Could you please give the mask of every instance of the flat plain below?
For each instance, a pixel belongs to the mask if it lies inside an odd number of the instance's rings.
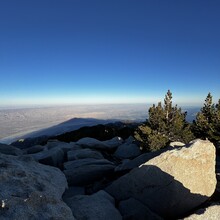
[[[91,118],[109,120],[111,119],[135,121],[143,121],[146,119],[148,106],[144,104],[117,104],[113,105],[107,104],[109,105],[83,105],[61,106],[44,107],[40,107],[9,109],[0,109],[0,142],[8,143],[10,140],[18,138],[33,132],[37,131],[54,126],[74,118]],[[82,124],[85,126],[87,124]]]

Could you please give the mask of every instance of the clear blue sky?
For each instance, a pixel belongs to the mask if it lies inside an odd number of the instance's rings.
[[[167,90],[171,89],[174,99],[178,103],[196,104],[203,103],[206,96],[210,90],[215,100],[220,99],[220,0],[214,0],[88,0],[0,0],[0,105],[64,104],[83,103],[152,103],[163,99]]]

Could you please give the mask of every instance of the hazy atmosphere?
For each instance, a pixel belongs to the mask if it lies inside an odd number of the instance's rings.
[[[202,105],[208,92],[212,92],[214,103],[220,96],[220,62],[220,31],[219,27],[220,15],[220,1],[161,1],[154,1],[114,0],[110,1],[96,0],[39,0],[35,1],[21,0],[2,0],[0,4],[0,72],[1,76],[0,97],[0,138],[16,137],[36,130],[53,126],[72,118],[88,118],[130,120],[143,121],[147,118],[149,106],[163,100],[168,88],[173,92],[173,102],[189,112],[187,117],[191,122],[195,117],[196,113]]]
[[[0,5],[0,72],[1,76],[0,97],[0,107],[14,107],[40,105],[86,104],[133,103],[152,103],[163,99],[165,93],[169,88],[173,93],[174,101],[181,104],[194,105],[202,104],[209,90],[212,94],[215,101],[220,93],[220,40],[220,31],[219,27],[220,15],[220,2],[216,0],[211,1],[197,0],[178,1],[174,0],[163,1],[145,0],[136,1],[132,0],[113,0],[109,1],[97,0],[32,0],[1,0]]]
[[[9,220],[48,220],[52,219],[67,220],[169,220],[211,220],[220,219],[220,0],[0,0],[0,219]]]

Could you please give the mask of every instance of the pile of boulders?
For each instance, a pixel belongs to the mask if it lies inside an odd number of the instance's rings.
[[[142,153],[133,137],[124,140],[120,136],[103,142],[96,139],[87,137],[74,142],[68,143],[50,139],[45,146],[38,145],[23,149],[19,149],[12,146],[0,144],[0,197],[2,204],[0,210],[0,215],[7,219],[92,219],[97,220],[138,219],[202,219],[203,214],[205,219],[211,219],[206,216],[218,216],[220,212],[218,196],[219,186],[216,180],[216,174],[220,184],[220,160],[216,157],[214,145],[207,140],[194,140],[187,145],[177,142],[170,143],[170,147],[156,152]],[[215,203],[210,202],[215,191]]]

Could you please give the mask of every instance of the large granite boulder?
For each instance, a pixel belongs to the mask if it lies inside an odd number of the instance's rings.
[[[153,152],[146,153],[142,154],[135,158],[131,160],[124,160],[121,164],[116,167],[115,171],[119,171],[130,170],[137,167],[153,158],[157,156],[166,151],[165,149],[161,150],[160,150]]]
[[[64,169],[65,167],[64,173],[66,176],[69,185],[80,186],[84,186],[98,180],[107,175],[114,172],[115,166],[113,163],[105,159],[104,159],[85,158],[87,159],[82,159],[71,161],[64,163]]]
[[[36,145],[29,148],[23,149],[24,153],[28,154],[34,158],[37,161],[44,164],[58,167],[62,168],[62,164],[67,155],[68,151],[74,150],[77,149],[81,149],[80,146],[79,146],[72,142],[73,143],[68,143],[62,142],[55,140],[49,140],[46,145],[42,146],[40,145]]]
[[[64,153],[65,155],[69,150],[73,150],[76,146],[77,145],[73,142],[69,143],[63,142],[56,140],[49,140],[45,146],[48,150],[52,149],[53,148],[57,148],[61,149]]]
[[[33,154],[38,153],[44,150],[46,150],[48,149],[44,147],[46,146],[39,145],[35,145],[29,148],[27,148],[23,150],[24,154]]]
[[[99,159],[104,159],[103,155],[99,152],[95,150],[92,150],[88,148],[86,149],[72,150],[67,153],[68,162],[69,161],[80,159],[90,158]]]
[[[186,145],[180,142],[171,142],[169,146],[163,149],[157,151],[144,153],[133,159],[131,159],[123,160],[121,164],[118,165],[115,169],[115,171],[127,171],[137,167],[155,157],[158,156],[163,153],[167,151],[172,150],[176,148],[179,148]],[[132,141],[132,137],[131,137],[126,140],[126,143],[128,139],[129,140]]]
[[[96,149],[101,150],[107,150],[109,148],[107,144],[103,143],[103,142],[93,138],[88,137],[84,137],[86,138],[83,138],[76,142],[79,146],[86,148]]]
[[[115,197],[118,201],[125,200],[132,197],[138,200],[162,217],[167,218],[175,218],[182,215],[203,203],[214,193],[216,185],[215,166],[215,148],[213,144],[207,140],[206,141],[200,140],[195,140],[187,146],[168,151],[152,159],[115,181],[105,189],[108,193]]]
[[[115,207],[115,203],[114,198],[112,198],[109,194],[104,191],[100,191],[92,195],[81,195],[75,196],[66,200],[66,202],[71,209],[73,213],[77,220],[83,220],[87,219],[92,220],[122,220],[122,218],[119,212]]]
[[[28,154],[31,156],[37,161],[43,164],[48,165],[54,166],[57,167],[62,167],[62,165],[64,158],[64,153],[62,149],[58,148],[52,148],[48,150],[45,147],[45,150],[34,154]]]
[[[108,148],[114,150],[115,149],[122,144],[123,144],[124,140],[120,137],[115,137],[109,140],[103,141],[104,144],[108,146]]]
[[[114,154],[114,156],[120,159],[127,159],[134,158],[140,155],[141,153],[140,149],[136,144],[132,143],[129,144],[125,143],[119,146]]]
[[[13,146],[0,143],[0,153],[2,153],[8,155],[15,155],[19,156],[17,155],[21,155],[23,154],[22,150],[19,149]]]
[[[0,154],[0,197],[1,201],[0,218],[5,220],[18,219],[26,220],[31,219],[48,219],[73,220],[74,218],[70,209],[62,200],[62,195],[67,187],[67,182],[65,176],[59,169],[52,167],[43,165],[36,162],[30,157],[26,156],[9,156]]]

